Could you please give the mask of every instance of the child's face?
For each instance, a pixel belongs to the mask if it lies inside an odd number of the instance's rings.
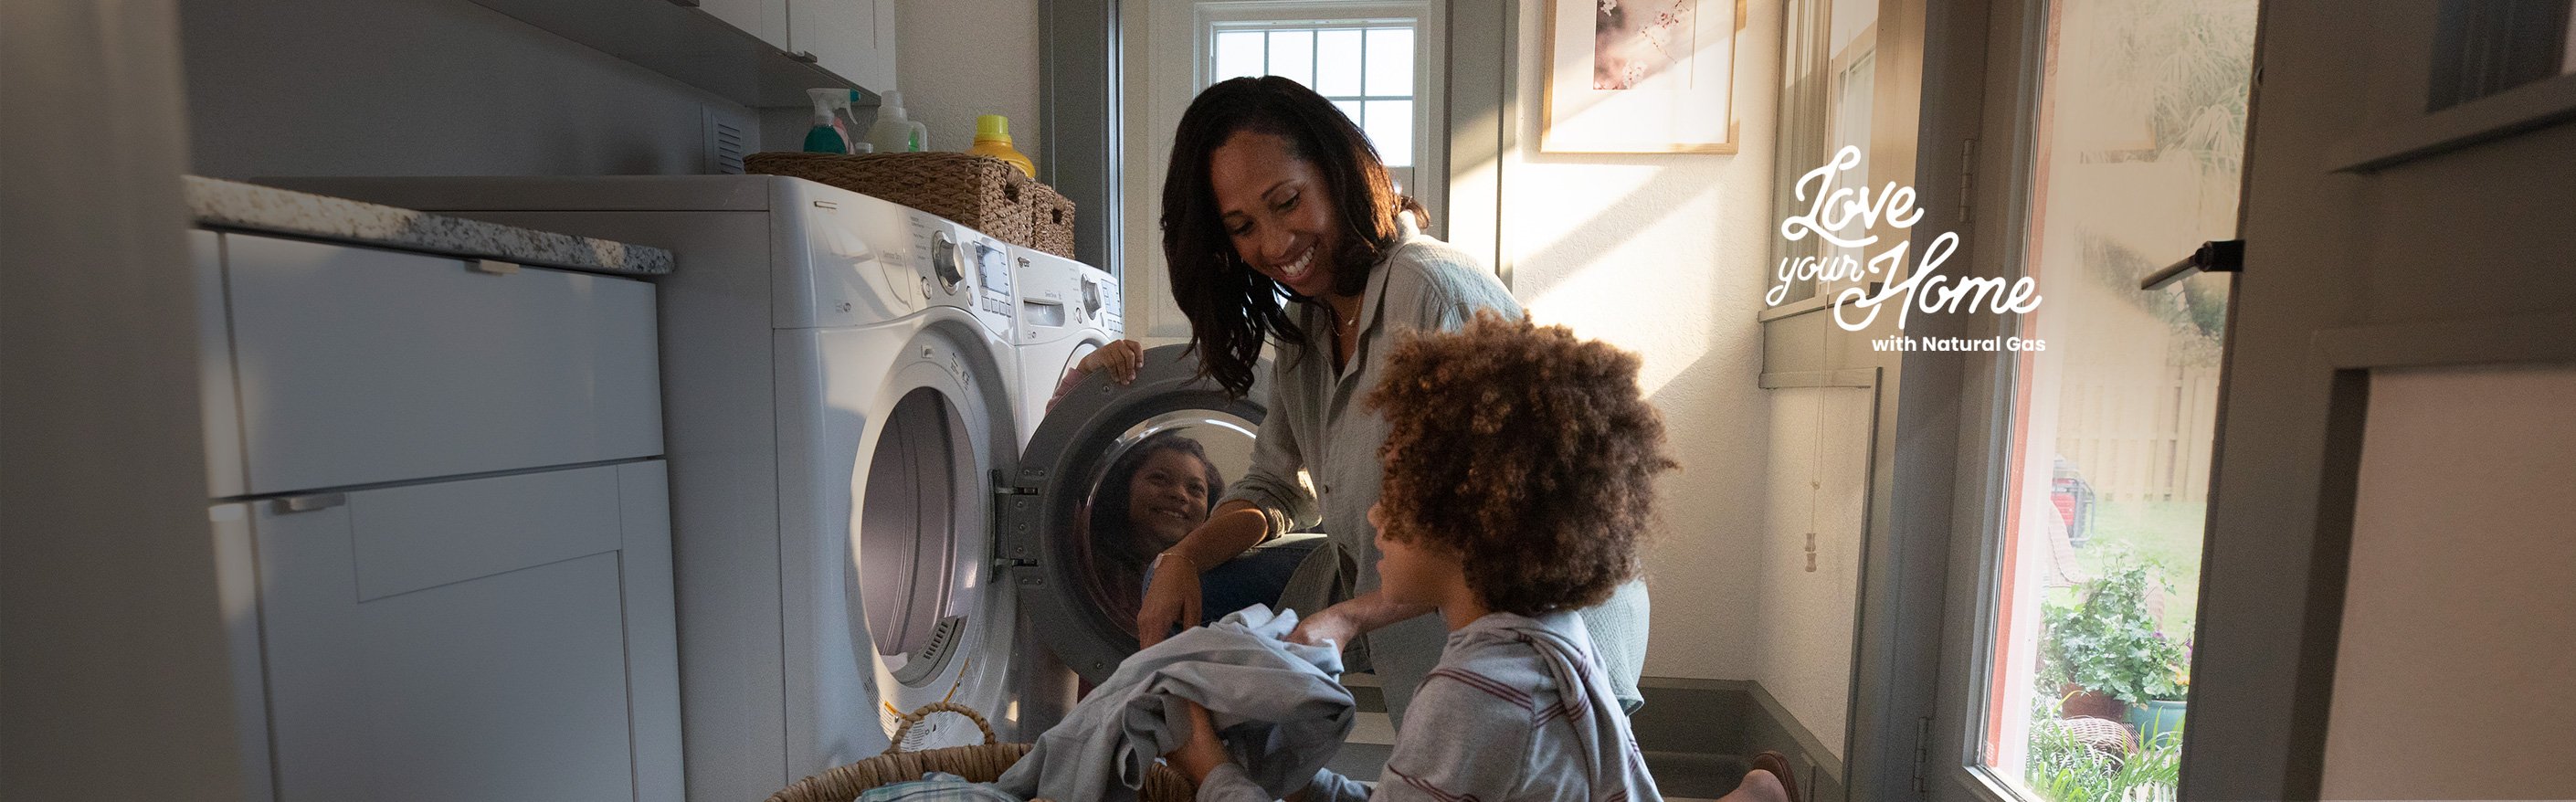
[[[1382,581],[1381,591],[1393,602],[1438,606],[1446,602],[1455,590],[1464,587],[1463,567],[1458,557],[1441,549],[1389,537],[1383,505],[1372,505],[1367,517],[1377,532],[1375,540],[1381,554],[1377,568]]]

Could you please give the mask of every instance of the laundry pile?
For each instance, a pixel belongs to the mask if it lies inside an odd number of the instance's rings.
[[[1042,797],[1060,802],[1133,802],[1158,757],[1186,742],[1193,726],[1180,699],[1207,707],[1236,764],[1250,768],[1250,778],[1276,799],[1305,787],[1339,748],[1356,719],[1354,699],[1337,680],[1343,666],[1338,648],[1291,643],[1285,639],[1296,623],[1296,613],[1253,605],[1206,626],[1192,628],[1133,655],[1055,727],[1039,737],[1030,752],[992,787],[1022,799]]]

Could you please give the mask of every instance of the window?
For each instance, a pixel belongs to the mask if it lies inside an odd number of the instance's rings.
[[[1279,75],[1296,81],[1327,97],[1363,130],[1387,166],[1399,192],[1418,196],[1417,165],[1433,152],[1429,71],[1426,49],[1420,46],[1428,5],[1331,2],[1266,3],[1204,2],[1199,4],[1201,50],[1196,88],[1239,76]]]
[[[2231,238],[2235,230],[2257,4],[2251,0],[2140,3],[2123,0],[2065,0],[2049,4],[2038,95],[2020,124],[2031,126],[2033,151],[2017,155],[2029,192],[2020,227],[2022,269],[2038,283],[2045,304],[2017,320],[2018,335],[2046,346],[2009,355],[2003,393],[2011,399],[1993,543],[1991,623],[1976,634],[1991,669],[1973,680],[1982,724],[1970,758],[2033,802],[2171,800],[2175,792],[2200,574],[2229,283],[2209,274],[2156,290],[2140,290],[2141,279],[2207,241]]]

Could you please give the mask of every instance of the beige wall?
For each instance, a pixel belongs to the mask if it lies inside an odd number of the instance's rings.
[[[1754,611],[1758,594],[1770,403],[1757,386],[1761,357],[1759,313],[1770,244],[1769,197],[1780,30],[1776,7],[1748,3],[1749,20],[1736,41],[1735,113],[1739,122],[1739,155],[1538,154],[1547,8],[1535,0],[1519,5],[1519,150],[1505,158],[1503,204],[1515,293],[1541,322],[1570,325],[1580,335],[1607,340],[1644,356],[1643,384],[1668,423],[1671,447],[1684,467],[1661,483],[1661,527],[1647,561],[1654,605],[1647,675],[1710,679],[1756,679]],[[1848,629],[1830,636],[1847,644]]]
[[[925,123],[931,132],[931,150],[964,151],[972,144],[976,117],[984,113],[1008,116],[1015,147],[1043,167],[1044,157],[1039,146],[1039,8],[1034,0],[899,0],[897,10],[897,89],[902,92],[908,118]]]
[[[2566,642],[2576,620],[2576,541],[2568,535],[2576,514],[2576,435],[2563,401],[2576,395],[2576,366],[2378,370],[2372,380],[2354,514],[2347,589],[2326,744],[2323,799],[2576,799],[2576,739],[2567,724],[2576,718],[2576,653]]]

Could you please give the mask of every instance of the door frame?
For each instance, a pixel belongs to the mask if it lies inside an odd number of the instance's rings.
[[[1929,799],[2010,802],[2018,797],[1969,753],[1986,724],[1981,694],[1941,694],[1991,677],[1992,660],[1977,643],[1995,624],[2001,577],[1994,537],[2006,518],[2002,491],[2009,483],[2009,440],[2018,358],[1964,359],[1957,355],[1917,351],[1904,355],[1898,414],[1890,543],[1873,551],[1865,587],[1864,650],[1856,674],[1854,748],[1876,758],[1855,764],[1853,800]],[[1920,253],[1940,231],[1961,231],[1959,251],[1945,264],[1965,277],[2019,278],[2023,273],[2036,131],[2026,123],[2039,112],[2048,0],[1961,0],[1936,4],[1924,13],[1923,93],[1915,185],[1926,202],[1913,247]],[[1905,333],[1917,337],[1985,338],[2017,335],[2019,320],[1993,314],[1936,314],[1914,318]]]

